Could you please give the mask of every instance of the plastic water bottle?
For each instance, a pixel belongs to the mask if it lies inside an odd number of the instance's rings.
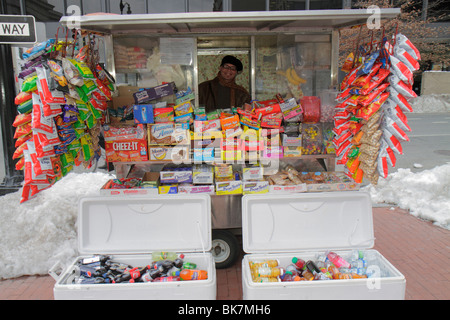
[[[350,264],[344,259],[339,255],[334,252],[328,252],[327,255],[328,258],[336,267],[341,268],[341,267],[350,268]]]

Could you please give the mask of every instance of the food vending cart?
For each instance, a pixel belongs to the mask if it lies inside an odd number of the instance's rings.
[[[115,78],[119,94],[113,98],[112,107],[116,109],[128,104],[135,104],[135,93],[142,88],[155,88],[164,83],[174,83],[179,91],[193,90],[193,105],[198,106],[198,86],[201,82],[215,77],[222,57],[229,54],[237,56],[244,64],[244,71],[237,76],[237,82],[249,91],[253,100],[266,101],[278,94],[284,98],[321,97],[324,118],[328,111],[334,107],[333,90],[338,84],[339,28],[363,24],[372,16],[372,12],[365,10],[339,10],[277,11],[249,12],[200,12],[161,14],[142,14],[124,15],[98,14],[82,16],[66,16],[61,18],[61,26],[79,29],[93,33],[98,40],[100,53],[104,58],[105,67]],[[228,194],[211,194],[212,250],[217,267],[226,267],[235,262],[241,248],[234,234],[242,227],[241,194]],[[300,157],[297,152],[298,146],[293,140],[291,156],[285,152],[282,158],[275,157],[267,165],[273,169],[292,167],[303,170],[302,162],[309,161],[319,164],[321,170],[334,171],[335,157],[333,151],[319,152],[303,150]],[[158,172],[170,161],[149,157],[147,161],[115,161],[114,165],[118,179],[149,172]],[[381,9],[379,19],[392,19],[400,13],[400,9]],[[234,159],[233,167],[245,165],[243,159]],[[149,146],[149,153],[161,151],[159,146]],[[183,159],[184,163],[192,163],[192,156]],[[167,96],[154,101],[172,101]],[[215,162],[203,159],[204,163]]]

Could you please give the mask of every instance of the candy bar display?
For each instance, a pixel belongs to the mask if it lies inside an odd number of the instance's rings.
[[[22,54],[21,69],[19,74],[20,92],[15,99],[18,113],[13,124],[15,128],[16,149],[12,159],[17,159],[16,170],[24,170],[24,181],[21,202],[27,201],[42,190],[50,187],[69,172],[76,166],[90,167],[99,159],[101,152],[98,144],[100,131],[107,105],[115,88],[114,80],[98,62],[98,45],[96,37],[86,32],[81,37],[76,32],[74,40],[69,42],[52,39],[39,43],[28,49]]]
[[[359,184],[366,177],[373,185],[377,184],[379,177],[387,178],[389,166],[395,167],[397,155],[403,154],[402,142],[410,141],[406,132],[412,131],[408,124],[406,113],[413,112],[409,101],[417,96],[412,89],[413,79],[413,74],[419,67],[420,54],[413,44],[402,34],[395,34],[390,41],[386,36],[380,42],[378,46],[367,45],[371,50],[367,51],[360,60],[355,61],[353,68],[348,68],[348,73],[341,84],[341,91],[337,97],[339,103],[336,107],[336,113],[334,117],[334,143],[336,148],[337,164],[344,164],[346,173]]]

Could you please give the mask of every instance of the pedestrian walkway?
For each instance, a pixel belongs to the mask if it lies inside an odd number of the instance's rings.
[[[436,226],[431,223],[416,218],[404,210],[398,208],[382,207],[373,208],[374,233],[376,238],[374,248],[378,251],[398,269],[406,277],[406,300],[450,300],[450,274],[449,270],[450,260],[450,231]],[[0,300],[48,300],[53,299],[53,286],[55,282],[51,276],[24,276],[19,278],[4,280],[0,281]],[[217,300],[242,300],[242,292],[241,259],[243,254],[242,252],[239,260],[230,268],[217,270]]]

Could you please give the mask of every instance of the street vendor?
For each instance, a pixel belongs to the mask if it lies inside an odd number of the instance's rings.
[[[217,75],[214,79],[203,82],[199,85],[199,105],[205,107],[207,113],[215,110],[236,107],[241,107],[246,103],[250,103],[251,99],[249,92],[241,86],[235,83],[235,79],[238,74],[242,72],[243,68],[242,62],[234,56],[228,55],[223,58]]]

